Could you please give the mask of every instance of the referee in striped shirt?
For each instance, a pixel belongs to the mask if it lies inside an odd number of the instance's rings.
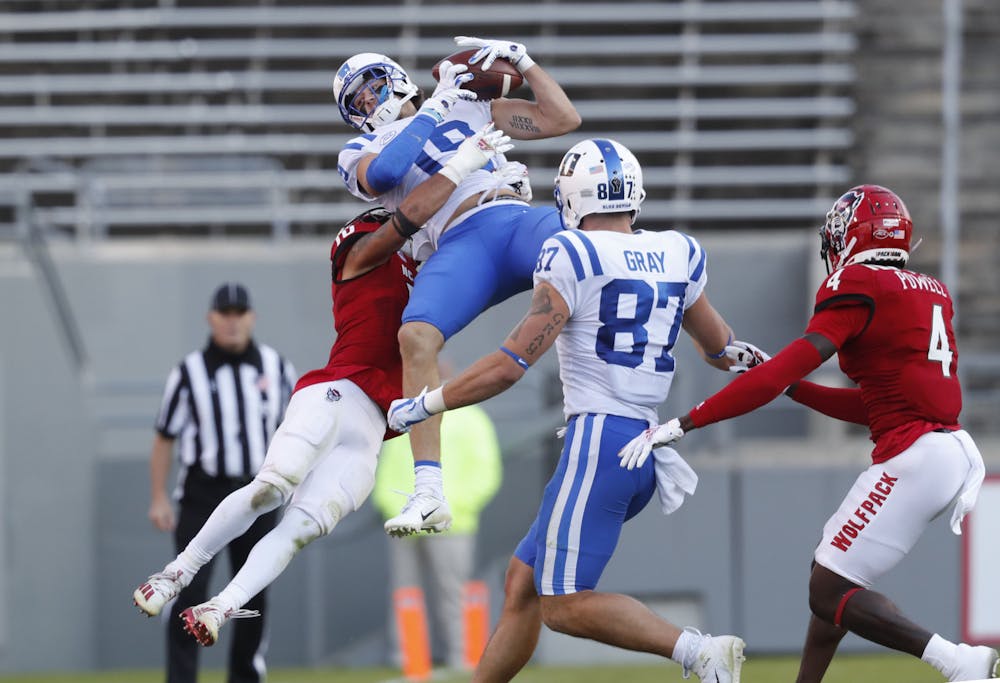
[[[212,333],[206,347],[189,353],[169,374],[157,422],[150,464],[151,486],[150,521],[161,531],[173,530],[177,553],[184,549],[225,496],[249,483],[262,464],[269,442],[281,420],[296,380],[294,367],[273,348],[252,340],[255,316],[246,287],[237,283],[224,283],[214,293],[207,319]],[[171,610],[167,628],[167,683],[196,683],[199,651],[197,641],[185,633],[179,615],[183,608],[207,601],[212,563],[209,563],[180,594]],[[229,660],[229,683],[260,683],[264,677],[264,618],[239,620],[235,625]],[[256,542],[276,525],[278,511],[260,516],[250,529],[228,546],[231,571],[235,574]],[[177,516],[166,488],[176,440],[180,474],[174,496],[178,501]],[[245,605],[264,614],[266,597],[263,591]]]

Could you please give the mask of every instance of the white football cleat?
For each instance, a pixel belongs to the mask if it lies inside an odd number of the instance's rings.
[[[961,642],[957,647],[956,665],[949,678],[951,682],[966,681],[976,681],[998,677],[998,654],[996,650],[985,646],[970,646]]]
[[[133,593],[133,602],[143,613],[150,617],[159,615],[164,606],[179,594],[186,584],[181,581],[182,572],[178,570],[174,572],[159,572],[149,576],[145,583],[141,584]]]
[[[420,532],[426,532],[435,533],[447,530],[451,526],[452,518],[447,501],[442,497],[429,492],[419,491],[409,496],[404,506],[399,514],[385,522],[384,529],[389,536],[400,537],[408,536]]]
[[[743,652],[745,644],[741,638],[729,635],[715,636],[705,634],[703,643],[691,668],[682,672],[686,679],[690,672],[694,672],[702,683],[739,683],[742,664],[745,659]]]
[[[256,610],[236,609],[224,610],[214,599],[209,601],[183,610],[179,616],[184,623],[184,629],[190,634],[202,645],[207,647],[214,645],[218,638],[219,630],[230,618],[246,618],[259,617],[260,613]]]

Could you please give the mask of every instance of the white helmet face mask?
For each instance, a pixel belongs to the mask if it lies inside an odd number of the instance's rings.
[[[403,68],[387,56],[374,53],[362,53],[349,58],[339,69],[333,81],[333,90],[342,118],[352,127],[362,130],[370,131],[396,120],[399,116],[403,104],[417,95],[419,89],[411,81]],[[366,102],[378,103],[371,111],[367,111]]]
[[[615,213],[628,211],[632,213],[631,221],[634,223],[645,195],[641,168],[635,156],[622,144],[610,139],[589,139],[574,145],[563,157],[555,182],[555,198],[565,229],[576,229],[585,216],[597,213]]]

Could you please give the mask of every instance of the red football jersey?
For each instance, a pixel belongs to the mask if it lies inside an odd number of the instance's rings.
[[[416,262],[407,255],[396,253],[384,264],[358,277],[343,281],[339,276],[349,249],[364,232],[349,225],[338,237],[331,248],[333,317],[336,338],[325,367],[308,372],[297,383],[296,390],[313,384],[340,379],[349,379],[357,385],[387,413],[391,401],[402,396],[402,361],[398,346],[397,335],[416,272]]]
[[[958,419],[962,404],[960,383],[957,374],[958,353],[952,325],[953,302],[945,286],[935,278],[908,270],[857,263],[835,271],[821,285],[816,297],[815,313],[837,306],[862,306],[867,312],[867,317],[854,316],[856,329],[826,329],[821,316],[811,320],[806,332],[817,332],[830,339],[838,348],[840,368],[860,389],[875,446],[872,456],[875,463],[883,462],[909,447],[920,435],[939,428],[959,428]]]

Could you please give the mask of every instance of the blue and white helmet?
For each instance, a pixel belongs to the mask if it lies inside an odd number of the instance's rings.
[[[555,181],[555,197],[564,227],[568,229],[577,229],[584,216],[597,213],[632,212],[632,224],[638,215],[645,196],[641,167],[635,156],[622,144],[610,139],[595,138],[583,141],[573,146],[563,157]]]
[[[417,95],[420,90],[410,80],[405,70],[397,63],[385,55],[374,53],[360,53],[349,58],[339,69],[333,81],[333,90],[342,118],[349,125],[360,130],[371,131],[398,118],[403,104]],[[361,101],[360,94],[369,91],[379,103],[371,113],[367,113],[360,105]]]

